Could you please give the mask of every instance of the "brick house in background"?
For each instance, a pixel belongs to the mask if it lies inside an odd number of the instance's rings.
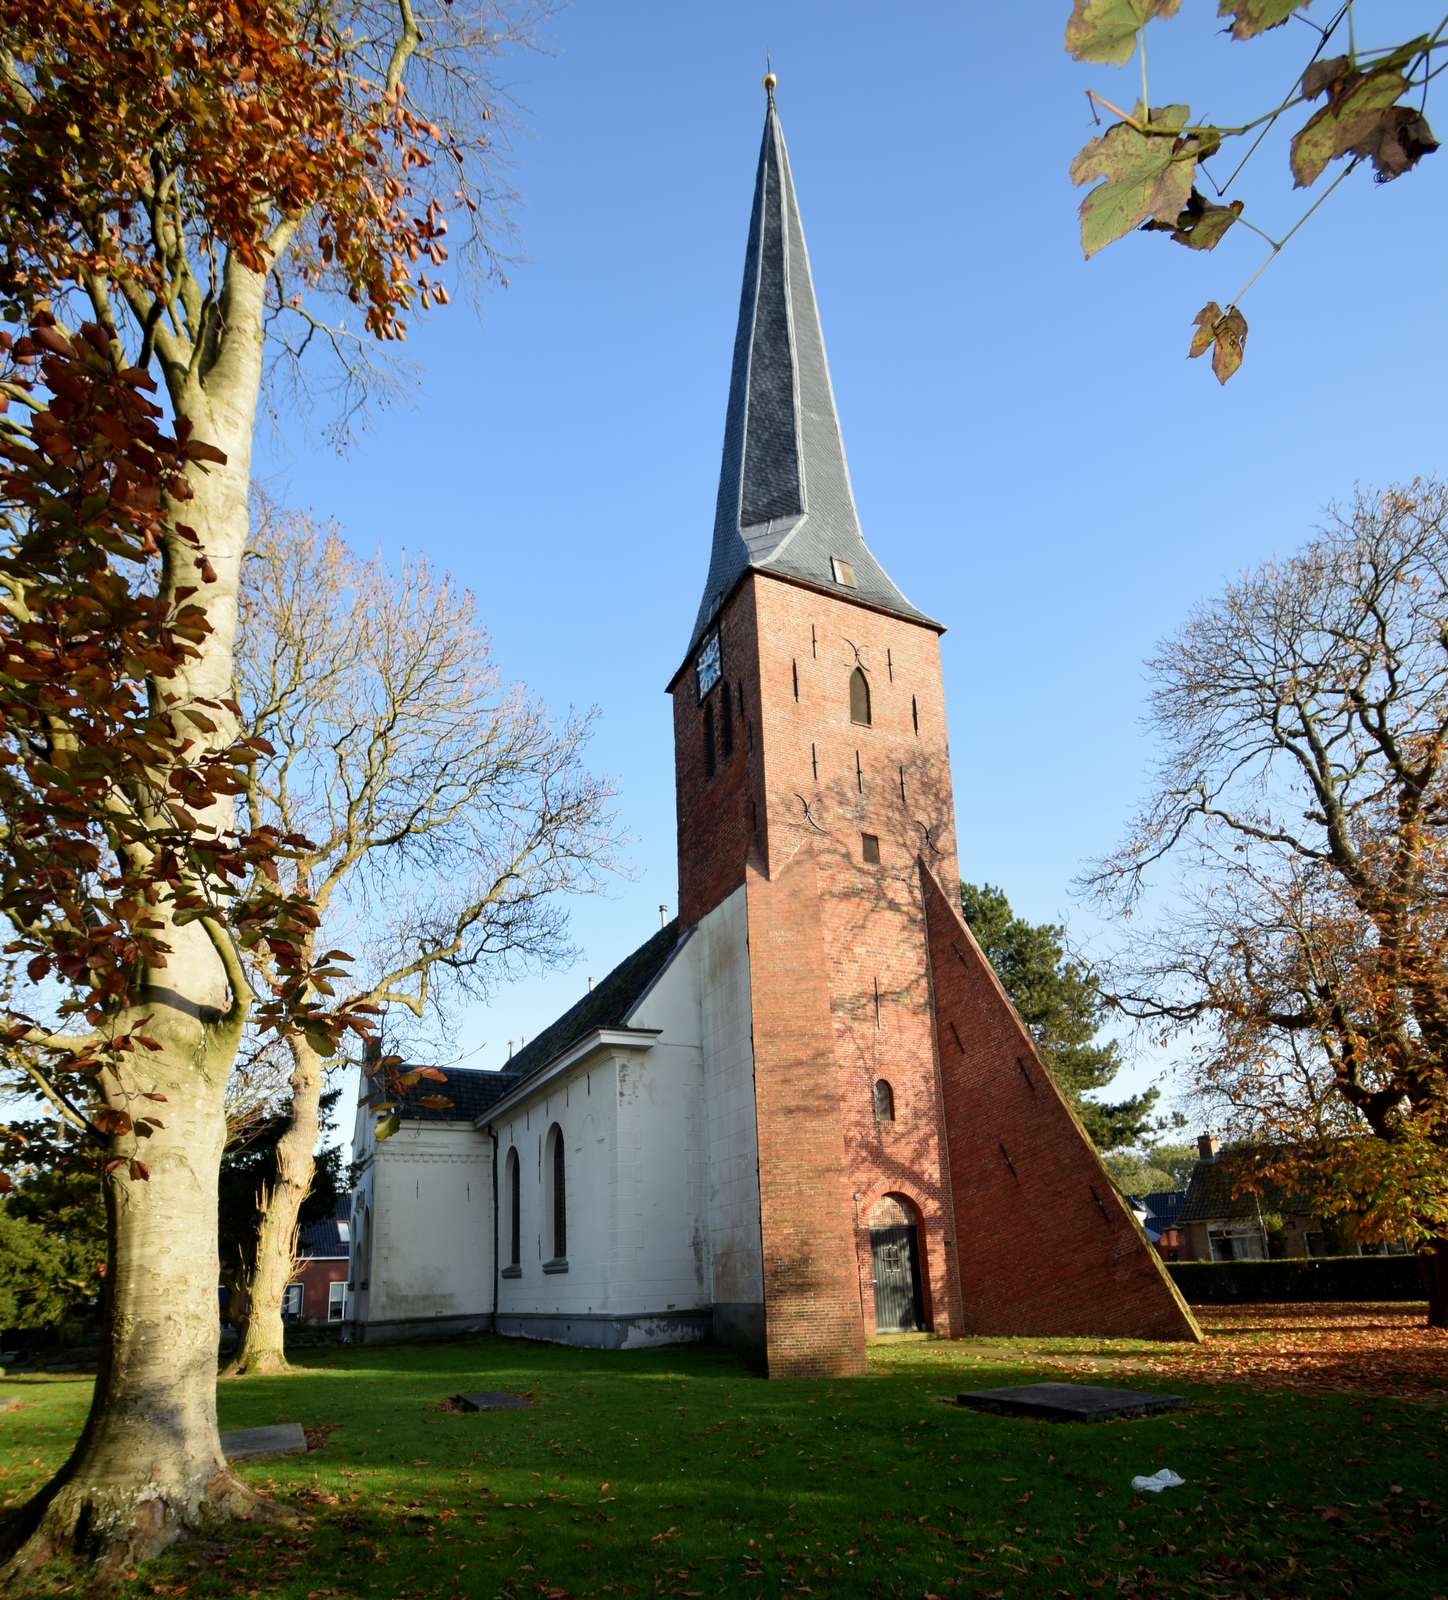
[[[1193,1170],[1175,1228],[1179,1260],[1222,1260],[1325,1256],[1332,1254],[1404,1254],[1409,1250],[1404,1240],[1365,1246],[1343,1242],[1322,1217],[1311,1194],[1292,1193],[1270,1184],[1259,1197],[1250,1194],[1234,1195],[1233,1151],[1222,1152],[1217,1137],[1205,1134],[1197,1139],[1199,1158]],[[1257,1154],[1270,1154],[1271,1147],[1259,1147]]]
[[[355,1135],[352,1325],[364,1340],[473,1328],[595,1346],[633,1346],[714,1336],[758,1349],[773,1376],[861,1372],[867,1340],[888,1333],[971,1333],[1199,1338],[1195,1323],[1048,1072],[960,913],[958,857],[939,640],[944,627],[905,598],[864,542],[853,498],[801,223],[771,81],[749,233],[709,572],[686,652],[673,678],[680,914],[495,1074],[448,1069],[449,1111],[404,1106],[401,1130],[379,1145],[364,1111]]]
[[[346,1317],[346,1296],[351,1247],[350,1230],[351,1195],[340,1198],[334,1216],[303,1228],[300,1232],[293,1278],[284,1294],[282,1313],[286,1324],[342,1324]]]

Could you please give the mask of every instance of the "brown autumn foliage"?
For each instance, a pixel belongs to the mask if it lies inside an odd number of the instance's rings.
[[[1363,497],[1294,556],[1245,574],[1163,645],[1153,667],[1152,719],[1161,749],[1151,797],[1121,850],[1087,880],[1111,909],[1136,916],[1111,984],[1122,1010],[1190,1043],[1197,1087],[1234,1133],[1265,1152],[1257,1162],[1239,1161],[1246,1185],[1284,1184],[1318,1196],[1324,1214],[1343,1216],[1362,1240],[1402,1237],[1428,1247],[1433,1321],[1441,1324],[1448,1207],[1448,512],[1448,487],[1429,481]]]
[[[5,530],[0,567],[0,901],[37,1017],[13,1016],[39,1088],[99,1153],[111,1226],[102,1363],[88,1424],[68,1464],[9,1525],[1,1583],[68,1552],[94,1562],[104,1584],[185,1532],[236,1516],[289,1516],[242,1484],[222,1458],[215,1418],[217,1168],[226,1134],[225,1084],[244,1028],[260,1021],[330,1054],[342,1028],[364,1025],[365,1003],[340,1007],[328,991],[338,963],[310,946],[318,917],[304,883],[282,883],[278,863],[297,845],[271,826],[237,829],[240,777],[262,748],[243,736],[233,685],[240,566],[247,543],[251,439],[265,373],[288,318],[341,354],[402,337],[408,310],[449,296],[438,280],[448,211],[483,248],[491,167],[486,59],[516,34],[517,12],[474,0],[298,5],[250,0],[15,0],[0,18],[0,317],[10,325],[0,382]],[[324,314],[335,303],[360,307],[361,333]]]

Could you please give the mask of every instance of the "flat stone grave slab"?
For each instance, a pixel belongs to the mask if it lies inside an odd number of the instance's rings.
[[[301,1424],[279,1424],[271,1426],[225,1431],[220,1436],[223,1453],[228,1461],[302,1453],[307,1449],[305,1434]]]
[[[957,1395],[956,1404],[1003,1414],[1086,1422],[1149,1415],[1187,1407],[1187,1397],[1089,1385],[1052,1382],[1039,1383],[963,1392]]]
[[[460,1393],[456,1398],[466,1409],[478,1412],[522,1408],[531,1408],[531,1402],[517,1395],[504,1391]]]

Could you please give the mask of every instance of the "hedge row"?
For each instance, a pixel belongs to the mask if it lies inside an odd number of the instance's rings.
[[[1425,1292],[1416,1256],[1352,1256],[1216,1262],[1202,1261],[1168,1263],[1167,1270],[1188,1302],[1355,1301],[1422,1300]]]

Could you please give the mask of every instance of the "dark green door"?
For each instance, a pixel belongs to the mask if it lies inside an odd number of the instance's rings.
[[[876,1329],[880,1333],[923,1331],[924,1327],[916,1226],[911,1224],[870,1229]]]

